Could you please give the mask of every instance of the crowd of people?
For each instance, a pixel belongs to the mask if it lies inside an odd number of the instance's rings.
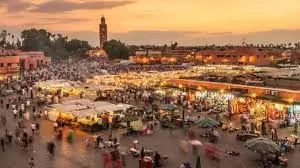
[[[13,92],[0,98],[1,112],[1,127],[6,134],[0,138],[1,149],[4,153],[6,150],[6,144],[10,144],[14,142],[21,146],[22,150],[30,150],[36,136],[39,136],[40,126],[39,120],[47,117],[47,113],[39,109],[35,98],[38,91],[33,88],[34,82],[47,80],[62,79],[77,81],[78,80],[82,81],[95,75],[108,74],[113,74],[132,71],[134,72],[147,71],[164,71],[185,69],[187,67],[175,65],[133,65],[111,64],[106,60],[101,58],[95,59],[96,58],[77,61],[54,64],[52,66],[22,73],[20,80],[7,79],[2,87]],[[106,100],[106,101],[136,105],[143,107],[143,117],[146,117],[146,112],[150,110],[153,114],[159,112],[161,105],[166,104],[176,106],[176,110],[180,111],[178,118],[182,119],[181,123],[189,123],[199,118],[203,113],[215,108],[217,102],[201,98],[197,99],[191,99],[188,94],[166,95],[162,96],[156,93],[156,89],[154,88],[131,86],[124,86],[124,89],[107,91],[103,92],[98,90],[97,94],[98,98],[95,100]],[[112,152],[108,153],[103,153],[104,167],[111,160],[114,168],[124,167],[126,164],[116,146]],[[58,124],[54,126],[57,139],[61,141],[62,133],[62,128],[65,124],[55,123]],[[7,127],[7,116],[8,112],[12,114],[16,124],[14,128]],[[155,168],[160,166],[161,156],[157,151],[152,157]],[[50,155],[55,155],[55,142],[49,141],[46,147]],[[206,133],[210,137],[215,137],[209,141],[216,144],[218,140],[216,134],[216,130],[212,129]],[[186,129],[186,135],[189,140],[196,140],[195,132],[191,129]],[[270,130],[272,140],[279,141],[277,130],[274,128]],[[253,126],[248,123],[242,125],[242,131],[252,131]],[[139,149],[134,149],[139,151],[142,160],[149,159],[145,154],[144,148]],[[263,135],[268,135],[266,125],[262,123],[261,130]],[[74,134],[71,129],[67,137],[68,142],[72,142]],[[191,168],[190,163],[184,162],[179,168]],[[285,151],[289,149],[287,145],[288,139],[281,143]],[[96,138],[97,146],[103,146],[103,139]],[[168,115],[168,122],[175,122],[174,115]],[[31,168],[35,167],[34,158],[32,157],[29,162]],[[221,108],[222,112],[228,110],[226,104]],[[117,144],[117,139],[110,139],[113,144]],[[159,119],[153,116],[153,124]],[[151,125],[149,130],[153,131],[153,125]],[[192,152],[197,156],[198,152]],[[81,99],[85,95],[80,95]]]
[[[143,71],[157,71],[178,70],[186,68],[182,66],[164,65],[151,65],[147,66],[141,65],[133,65],[111,64],[105,60],[97,58],[99,59],[86,59],[78,61],[58,63],[46,68],[40,68],[36,70],[26,71],[21,74],[19,79],[14,79],[10,76],[1,83],[1,93],[4,89],[6,92],[11,91],[11,92],[4,95],[0,98],[1,102],[1,127],[6,134],[0,138],[1,147],[3,152],[7,151],[6,144],[15,142],[22,147],[22,150],[28,151],[34,142],[35,137],[39,135],[40,126],[39,121],[41,119],[46,119],[47,117],[46,111],[41,111],[36,99],[37,90],[33,89],[35,82],[48,80],[59,79],[73,80],[74,81],[86,79],[94,75],[108,74],[113,74],[132,71],[138,72]],[[131,88],[121,92],[107,93],[110,101],[114,100],[118,102],[131,103],[142,101],[149,105],[152,104],[152,96],[142,96],[144,89],[135,89]],[[46,146],[48,152],[52,155],[54,155],[55,143],[51,141]],[[8,127],[6,122],[11,113],[15,122],[15,127]],[[35,167],[33,156],[29,162],[30,167]],[[59,131],[57,132],[63,134]]]
[[[183,70],[188,67],[177,65],[144,65],[118,64],[110,62],[103,58],[89,58],[85,59],[73,61],[69,61],[57,63],[54,63],[50,66],[46,68],[40,68],[36,70],[28,71],[23,72],[23,78],[28,81],[43,81],[48,80],[63,79],[77,81],[83,81],[88,78],[92,77],[96,75],[110,74],[114,74],[128,72],[132,72],[155,71],[162,71],[179,70]]]

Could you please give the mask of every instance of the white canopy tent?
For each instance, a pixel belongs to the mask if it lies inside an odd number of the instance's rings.
[[[93,115],[101,114],[107,112],[114,112],[128,109],[128,108],[132,107],[132,105],[126,104],[113,104],[108,102],[100,101],[94,101],[86,99],[80,99],[76,100],[70,100],[65,102],[61,104],[54,104],[50,106],[60,112],[64,112],[72,114],[79,118],[85,117]]]

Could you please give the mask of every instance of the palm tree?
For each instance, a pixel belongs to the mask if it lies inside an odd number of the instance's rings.
[[[8,35],[8,44],[7,42],[8,45],[6,46],[10,46],[10,40],[11,34],[10,33],[6,34]]]
[[[12,46],[14,50],[15,48],[14,37],[16,36],[12,35],[11,34],[12,42]]]
[[[288,43],[289,49],[291,49],[291,47],[292,43]]]

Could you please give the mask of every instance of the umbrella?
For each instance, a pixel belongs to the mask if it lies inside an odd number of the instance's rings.
[[[201,168],[201,163],[200,156],[198,154],[196,164],[196,168]]]
[[[255,138],[247,141],[246,143],[245,141],[245,146],[249,149],[255,152],[262,153],[262,154],[269,153],[275,153],[280,151],[280,147],[275,143],[269,139],[268,138],[264,138],[260,137],[259,138]]]
[[[200,120],[198,124],[198,127],[204,128],[208,128],[217,127],[219,126],[219,122],[216,121],[208,118],[206,119]]]
[[[188,142],[192,145],[197,146],[202,146],[203,145],[200,141],[196,140],[191,140]]]
[[[161,109],[164,110],[170,110],[171,111],[176,109],[176,106],[172,104],[165,104],[163,105],[162,105]]]

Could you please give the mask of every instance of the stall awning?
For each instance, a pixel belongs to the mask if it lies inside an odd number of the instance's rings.
[[[94,109],[86,109],[82,110],[68,112],[79,118],[87,117],[89,116],[96,115],[104,113],[105,112],[98,111]]]
[[[265,95],[257,97],[259,99],[271,101],[275,103],[279,103],[289,105],[293,105],[300,104],[300,102],[294,101],[289,101],[291,100],[287,98],[283,98],[279,96],[268,95]]]
[[[114,104],[107,102],[101,101],[97,101],[97,102],[86,99],[80,99],[78,100],[73,100],[67,101],[62,104],[57,104],[51,105],[52,108],[56,108],[59,111],[72,114],[79,118],[80,118],[93,115],[100,114],[107,112],[114,112],[128,109],[129,108],[134,106],[127,104]]]

